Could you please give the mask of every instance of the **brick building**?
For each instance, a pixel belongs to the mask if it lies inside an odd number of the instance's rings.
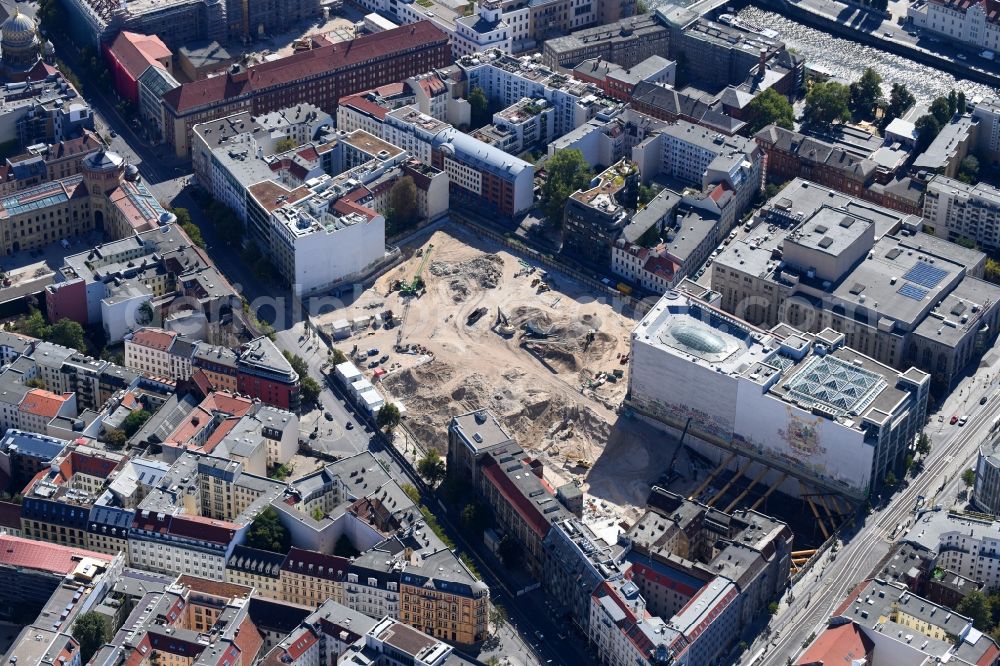
[[[173,145],[178,156],[188,155],[192,125],[243,111],[258,115],[309,101],[327,112],[335,111],[339,98],[452,64],[453,60],[447,34],[427,20],[345,42],[319,46],[281,59],[246,68],[236,68],[228,73],[182,85],[163,96],[165,140]]]

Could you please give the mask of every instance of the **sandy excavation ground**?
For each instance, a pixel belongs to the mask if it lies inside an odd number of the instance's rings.
[[[402,325],[388,330],[379,328],[356,333],[336,346],[349,354],[356,345],[361,355],[372,347],[389,356],[381,382],[383,392],[407,406],[406,426],[422,443],[444,452],[447,445],[447,424],[451,416],[486,406],[502,419],[522,447],[545,462],[547,479],[555,485],[575,480],[586,490],[592,485],[602,499],[622,507],[642,505],[650,485],[666,464],[659,454],[661,436],[616,413],[627,388],[627,366],[619,362],[626,353],[634,320],[614,311],[612,302],[595,302],[590,290],[558,272],[543,277],[552,290],[539,294],[533,284],[540,272],[496,244],[452,225],[406,250],[410,258],[383,276],[345,311],[319,317],[321,326],[345,317],[375,316],[387,309],[404,318]],[[422,263],[427,293],[416,299],[404,299],[398,291],[388,291],[394,282],[411,280]],[[521,346],[524,325],[530,324],[556,342],[531,346],[535,353]],[[505,337],[495,330],[499,306],[516,331]],[[482,307],[488,311],[473,325],[467,325],[468,315]],[[369,359],[357,357],[358,364],[369,377],[376,371],[367,367]],[[601,459],[607,446],[614,447],[616,461]],[[616,370],[624,373],[615,383],[602,378]],[[394,352],[397,340],[408,353]]]

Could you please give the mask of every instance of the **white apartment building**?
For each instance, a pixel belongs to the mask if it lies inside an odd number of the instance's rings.
[[[125,337],[124,348],[125,367],[149,375],[177,380],[184,379],[190,376],[190,367],[188,374],[183,376],[176,374],[175,365],[170,350],[178,334],[160,329],[143,328]]]
[[[923,215],[924,231],[953,242],[963,239],[974,241],[977,246],[994,251],[1000,248],[1000,190],[984,183],[972,185],[937,174],[928,184],[925,195]]]
[[[673,123],[662,125],[650,136],[632,148],[632,160],[637,163],[644,183],[659,173],[699,188],[705,195],[700,201],[690,200],[689,204],[721,217],[720,233],[728,233],[737,218],[751,206],[762,186],[764,155],[753,139],[737,136],[730,137],[682,120]]]
[[[975,107],[971,116],[978,121],[977,140],[976,152],[980,159],[995,163],[1000,162],[1000,100],[992,98],[979,102]]]
[[[946,37],[952,40],[972,47],[995,51],[1000,51],[1000,24],[991,0],[926,0],[926,2],[911,4],[907,11],[907,15],[917,27]]]
[[[545,99],[555,110],[553,138],[559,137],[595,118],[609,120],[620,113],[624,105],[606,98],[595,85],[583,82],[553,71],[540,63],[541,56],[512,57],[494,48],[484,52],[458,58],[456,65],[463,70],[470,91],[477,87],[483,90],[487,98],[507,107],[512,105],[524,98]]]
[[[451,37],[452,52],[456,57],[481,52],[489,48],[496,48],[511,54],[513,46],[512,29],[506,18],[502,14],[501,0],[483,0],[479,5],[479,11],[468,16],[457,18]],[[527,15],[528,11],[526,7],[519,12]]]
[[[372,617],[399,617],[399,588],[398,579],[402,564],[394,561],[385,567],[386,552],[371,551],[357,558],[347,573],[344,588],[345,605]]]
[[[946,511],[928,511],[921,515],[903,538],[936,555],[935,566],[955,573],[972,580],[983,583],[987,590],[1000,586],[1000,521],[956,514]]]

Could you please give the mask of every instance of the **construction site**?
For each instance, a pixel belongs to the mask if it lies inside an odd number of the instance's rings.
[[[721,462],[690,449],[687,432],[667,433],[621,407],[628,385],[630,338],[637,321],[610,300],[593,300],[594,290],[561,273],[534,265],[499,245],[451,225],[403,251],[406,258],[342,308],[315,320],[391,401],[397,401],[405,407],[404,432],[423,448],[432,447],[445,454],[448,422],[453,415],[481,408],[491,409],[528,453],[543,461],[545,478],[554,488],[573,481],[585,492],[584,518],[599,535],[615,540],[622,520],[633,521],[643,513],[651,486],[656,484],[720,510],[752,508],[786,521],[795,531],[797,548],[808,550],[822,544],[853,512],[854,507],[830,494],[804,490],[796,499],[778,490],[788,478],[773,484],[747,459],[743,465],[736,453]]]
[[[499,416],[524,449],[545,462],[546,478],[555,486],[574,481],[594,497],[592,512],[599,518],[620,519],[619,510],[634,516],[644,506],[649,487],[666,466],[670,453],[662,448],[663,433],[618,413],[626,388],[630,335],[636,319],[622,313],[611,300],[594,300],[592,289],[565,275],[533,265],[497,244],[451,225],[403,251],[409,257],[341,310],[321,316],[317,323],[331,332],[337,347],[350,356],[390,399],[400,401],[406,408],[405,428],[423,446],[446,450],[448,420],[455,414],[486,407]]]

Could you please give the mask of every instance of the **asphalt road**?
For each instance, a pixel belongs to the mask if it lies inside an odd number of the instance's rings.
[[[907,522],[915,508],[918,495],[924,496],[931,504],[933,496],[950,497],[956,492],[962,471],[973,465],[978,446],[990,428],[1000,406],[994,375],[986,376],[990,371],[983,370],[960,384],[965,400],[961,401],[957,390],[937,414],[930,417],[927,430],[933,439],[932,449],[924,461],[924,470],[904,488],[896,493],[883,509],[871,512],[862,528],[840,548],[833,562],[827,554],[793,589],[794,600],[783,607],[771,622],[771,637],[754,644],[745,654],[744,663],[784,666],[788,658],[797,655],[811,634],[821,632],[831,614],[859,582],[871,577],[898,537],[896,526]],[[970,415],[966,426],[952,426],[947,423],[954,410]],[[981,407],[977,402],[984,393],[989,401]],[[758,655],[766,643],[766,654]],[[750,660],[758,656],[756,663]]]

